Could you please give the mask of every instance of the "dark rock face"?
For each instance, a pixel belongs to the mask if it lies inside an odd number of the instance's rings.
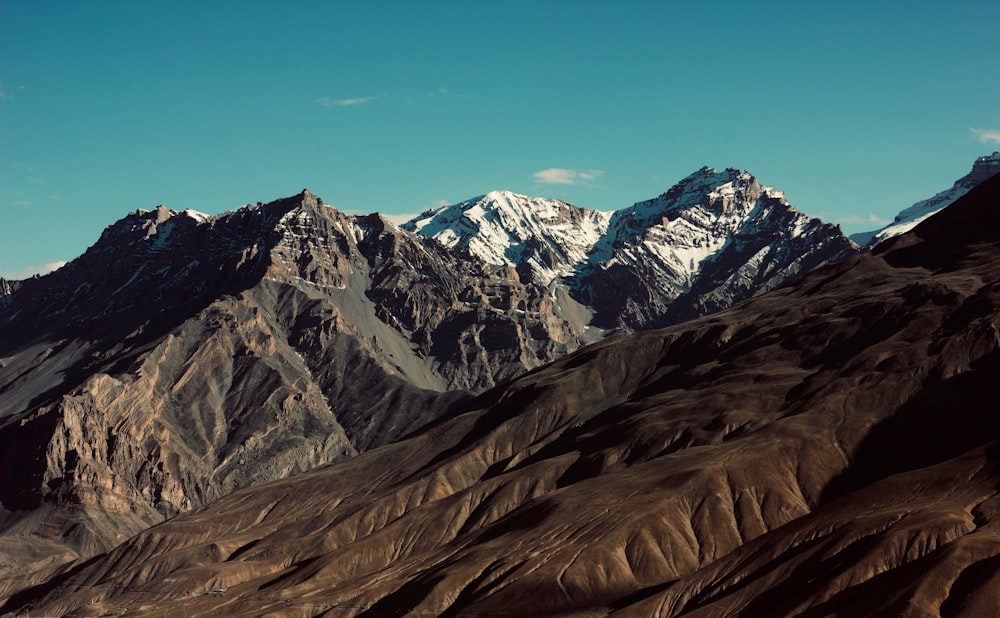
[[[57,555],[56,560],[103,551],[154,523],[208,503],[239,488],[292,475],[389,443],[450,413],[458,403],[604,337],[608,331],[629,332],[717,310],[852,251],[840,232],[793,211],[780,195],[741,171],[704,169],[663,196],[612,216],[549,200],[496,193],[492,211],[482,201],[466,204],[462,213],[479,212],[478,227],[435,219],[420,230],[456,231],[462,242],[449,246],[438,239],[396,228],[377,215],[357,217],[342,214],[308,193],[211,217],[190,211],[137,211],[108,227],[92,248],[57,272],[11,285],[0,307],[0,529],[25,541],[0,547],[0,559],[33,547],[29,564],[42,565],[34,556]]]
[[[609,338],[456,405],[454,414],[402,440],[316,471],[234,492],[206,507],[150,528],[102,556],[7,586],[19,590],[0,611],[67,614],[154,610],[179,615],[260,615],[271,611],[309,615],[346,610],[361,615],[620,615],[625,616],[992,615],[1000,601],[1000,423],[994,398],[1000,357],[1000,177],[975,188],[949,208],[871,252],[819,270],[788,286],[707,317],[660,330]]]

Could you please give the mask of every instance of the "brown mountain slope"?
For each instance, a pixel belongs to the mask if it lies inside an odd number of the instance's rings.
[[[464,413],[405,440],[303,475],[242,490],[141,533],[105,555],[67,568],[9,598],[2,611],[88,615],[128,612],[132,615],[531,615],[604,614],[680,616],[770,615],[986,615],[997,606],[1000,562],[1000,418],[995,410],[1000,367],[1000,178],[992,179],[903,237],[887,242],[876,255],[860,256],[724,312],[675,327],[601,342],[474,399]]]

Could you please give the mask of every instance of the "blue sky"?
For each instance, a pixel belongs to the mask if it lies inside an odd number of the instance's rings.
[[[1000,4],[996,0],[951,2],[547,2],[39,2],[0,0],[0,276],[19,277],[77,256],[111,223],[134,209],[165,206],[213,213],[293,194],[307,187],[333,206],[354,212],[411,213],[500,189],[567,200],[580,206],[612,210],[658,195],[702,165],[742,167],[782,191],[800,211],[839,224],[849,233],[876,228],[900,210],[951,185],[978,157],[1000,148]]]

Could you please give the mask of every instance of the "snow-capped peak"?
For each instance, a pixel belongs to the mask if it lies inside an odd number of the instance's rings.
[[[200,224],[205,223],[211,219],[211,216],[204,213],[199,212],[192,209],[185,209],[182,213],[192,219],[193,219]]]
[[[488,263],[528,267],[536,280],[547,283],[558,277],[615,264],[638,268],[649,259],[672,277],[671,287],[686,290],[705,261],[720,253],[737,235],[761,233],[781,227],[788,238],[806,236],[814,226],[813,220],[791,208],[782,192],[762,185],[748,172],[730,167],[721,171],[705,166],[685,178],[660,196],[611,213],[583,209],[559,200],[525,196],[507,191],[494,191],[463,202],[428,211],[400,227],[435,240],[449,247],[465,248]]]
[[[659,265],[659,271],[672,274],[670,286],[680,291],[688,287],[705,261],[714,257],[732,242],[735,236],[747,230],[768,227],[768,220],[777,210],[789,221],[788,234],[801,235],[809,225],[810,219],[791,208],[782,193],[771,187],[761,186],[755,177],[743,170],[730,168],[721,171],[708,167],[704,167],[679,182],[666,192],[655,198],[638,203],[613,215],[607,235],[596,247],[590,258],[606,267],[615,264],[638,268],[642,263],[651,261]]]
[[[559,200],[526,196],[507,191],[496,190],[475,198],[427,212],[404,224],[401,228],[435,239],[446,246],[465,248],[488,263],[513,265],[526,264],[540,281],[549,282],[558,275],[569,273],[575,265],[585,260],[588,252],[606,230],[610,214],[581,208]]]

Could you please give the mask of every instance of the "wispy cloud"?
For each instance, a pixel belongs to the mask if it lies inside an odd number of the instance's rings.
[[[586,170],[561,168],[548,168],[534,173],[533,176],[537,182],[544,184],[551,184],[574,185],[581,184],[586,185],[595,180],[605,173],[601,170],[588,169]]]
[[[5,89],[2,82],[0,82],[0,100],[10,100],[14,98],[14,96],[12,93]],[[21,92],[27,89],[25,85],[19,85],[13,89],[17,92]]]
[[[462,99],[471,99],[475,97],[467,94],[460,93],[456,93],[452,92],[444,88],[440,88],[435,91],[429,91],[425,93],[425,96],[430,97],[452,97]]]
[[[10,280],[17,280],[26,279],[35,275],[43,275],[58,269],[65,265],[67,261],[57,261],[47,263],[43,265],[30,265],[20,269],[10,270],[4,270],[0,271],[0,276]]]
[[[336,99],[329,97],[322,97],[316,100],[315,102],[322,107],[328,108],[337,107],[346,107],[362,105],[380,98],[377,96],[367,96],[363,97],[340,99]]]
[[[867,216],[854,214],[837,217],[835,220],[842,224],[851,225],[869,224],[881,227],[889,224],[890,220],[871,213],[870,212]]]
[[[970,131],[977,137],[979,141],[984,143],[991,142],[998,144],[1000,144],[1000,130],[992,129],[983,129],[971,128]]]

